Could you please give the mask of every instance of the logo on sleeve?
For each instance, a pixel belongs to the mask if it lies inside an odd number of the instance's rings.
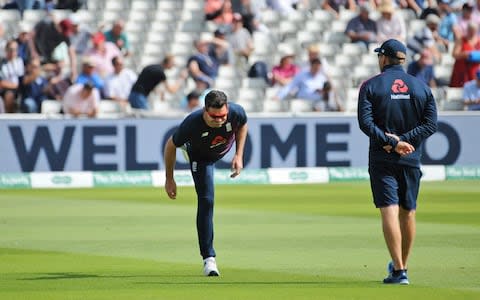
[[[391,89],[393,93],[404,93],[408,92],[409,88],[408,87],[404,82],[404,81],[400,79],[396,79],[392,85]]]

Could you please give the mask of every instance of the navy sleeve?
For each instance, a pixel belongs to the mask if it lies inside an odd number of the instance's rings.
[[[173,142],[176,147],[180,147],[186,143],[190,140],[191,128],[194,128],[192,124],[191,117],[187,116],[182,122],[179,126],[174,134],[173,133],[172,140]]]
[[[437,112],[435,100],[430,90],[428,91],[427,100],[423,113],[423,117],[420,125],[400,136],[400,139],[409,142],[410,144],[417,145],[436,132],[437,128]]]
[[[374,122],[373,111],[373,106],[371,97],[372,93],[371,93],[369,84],[366,81],[361,87],[359,93],[357,113],[358,113],[358,122],[361,130],[372,140],[381,147],[387,145],[391,145],[394,149],[397,145],[397,141],[393,138],[387,136],[384,131],[379,128]]]

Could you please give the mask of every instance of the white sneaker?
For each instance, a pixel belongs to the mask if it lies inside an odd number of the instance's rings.
[[[219,276],[220,274],[217,267],[215,258],[213,257],[209,257],[205,259],[204,258],[203,264],[204,262],[204,275],[207,276]]]

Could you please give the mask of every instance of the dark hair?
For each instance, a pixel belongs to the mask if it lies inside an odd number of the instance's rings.
[[[205,97],[205,106],[207,109],[210,108],[214,108],[218,109],[223,107],[223,106],[227,104],[227,97],[225,93],[221,91],[217,90],[211,90]]]
[[[193,99],[198,99],[201,95],[201,93],[195,90],[191,92],[185,97],[187,97],[187,101],[189,102]]]
[[[92,90],[94,88],[94,84],[93,83],[89,81],[89,82],[84,83],[83,85],[83,89],[86,90]]]
[[[117,62],[120,58],[119,56],[114,56],[116,57],[112,58],[111,62],[113,63],[111,64],[115,66]]]

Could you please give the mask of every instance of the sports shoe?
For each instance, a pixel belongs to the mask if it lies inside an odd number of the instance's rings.
[[[215,257],[209,257],[205,259],[204,260],[204,271],[203,271],[205,276],[219,276],[220,274],[217,267]]]
[[[384,284],[393,284],[408,285],[409,283],[407,273],[405,270],[397,270],[399,271],[394,271],[389,274],[383,281]]]
[[[394,269],[394,265],[393,261],[390,261],[387,265],[387,273],[389,274],[393,273]]]

